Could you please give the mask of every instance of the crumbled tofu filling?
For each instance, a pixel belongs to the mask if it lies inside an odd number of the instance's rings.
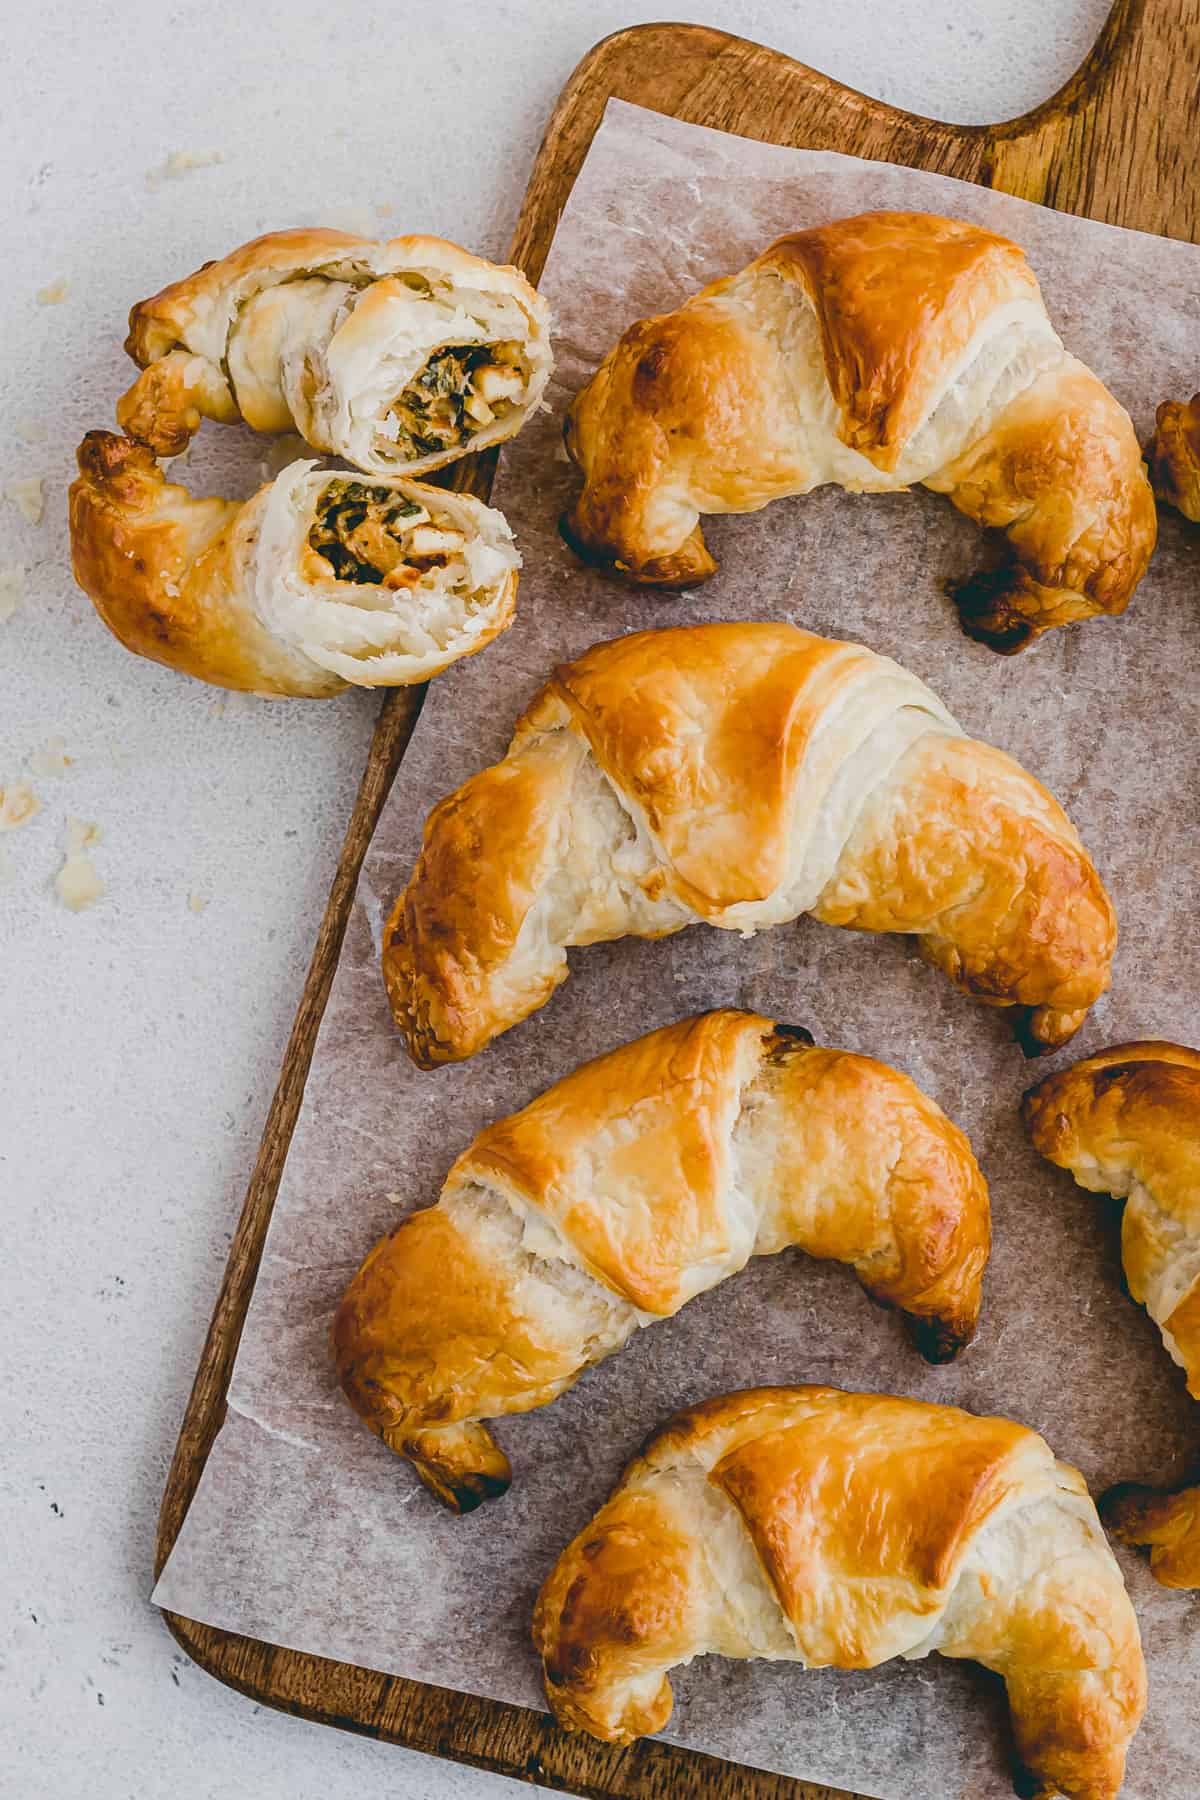
[[[531,371],[519,343],[506,341],[492,344],[450,346],[434,353],[393,402],[388,415],[387,436],[396,430],[395,447],[400,455],[411,460],[455,449],[520,404],[526,392]]]
[[[394,491],[357,481],[333,481],[322,491],[308,538],[309,547],[326,563],[338,581],[381,586],[390,590],[415,587],[432,569],[446,566],[449,557],[462,553],[467,540],[460,530],[434,523],[426,509]]]

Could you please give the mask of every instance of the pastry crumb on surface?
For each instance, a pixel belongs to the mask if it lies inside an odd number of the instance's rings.
[[[18,609],[24,594],[24,568],[18,564],[0,568],[0,623],[6,622]]]
[[[37,303],[42,306],[50,306],[60,304],[67,299],[69,291],[69,283],[66,278],[60,278],[38,290],[36,295]]]
[[[15,505],[28,523],[39,525],[44,515],[45,503],[43,477],[27,477],[10,482],[4,489],[5,497]]]
[[[198,915],[204,911],[209,903],[208,896],[195,892],[188,894],[188,907],[191,912]]]
[[[32,773],[39,777],[59,778],[64,776],[73,759],[65,754],[64,739],[59,736],[50,737],[43,747],[31,753],[28,759],[28,765]]]
[[[203,152],[177,150],[169,152],[163,164],[147,172],[145,178],[147,188],[154,190],[165,182],[180,179],[192,171],[224,163],[224,153],[218,150]]]
[[[64,862],[54,880],[54,888],[60,900],[70,911],[82,911],[96,902],[105,892],[105,885],[87,853],[100,839],[100,831],[95,823],[68,816],[66,822]]]
[[[13,830],[29,822],[41,809],[41,803],[28,782],[17,781],[0,786],[0,831]]]

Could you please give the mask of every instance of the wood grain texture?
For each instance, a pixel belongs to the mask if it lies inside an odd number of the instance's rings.
[[[956,126],[929,121],[868,98],[770,49],[704,27],[666,24],[630,28],[601,42],[581,61],[561,95],[534,164],[512,246],[511,257],[537,282],[561,212],[610,96],[761,141],[845,152],[956,176],[1107,222],[1200,242],[1200,190],[1193,147],[1200,116],[1200,0],[1117,0],[1096,47],[1062,91],[1027,116],[995,126]],[[559,1732],[544,1715],[282,1649],[166,1614],[179,1644],[208,1672],[264,1704],[554,1788],[621,1800],[853,1800],[834,1790],[761,1773],[652,1741],[619,1751]],[[226,1390],[363,857],[420,711],[422,691],[402,689],[384,701],[165,1490],[158,1533],[156,1571],[170,1552],[224,1415]],[[454,485],[487,496],[496,464],[492,454],[458,466]]]

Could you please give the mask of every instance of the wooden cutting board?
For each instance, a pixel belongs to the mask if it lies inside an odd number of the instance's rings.
[[[1020,119],[994,126],[949,126],[890,108],[773,51],[706,27],[664,24],[631,28],[602,41],[579,64],[560,97],[535,162],[514,237],[511,257],[537,282],[561,212],[610,96],[683,119],[776,144],[835,150],[948,174],[1114,224],[1200,242],[1200,187],[1194,156],[1200,113],[1200,0],[1118,0],[1090,57],[1056,96]],[[545,1715],[271,1646],[167,1613],[168,1624],[181,1645],[206,1671],[264,1704],[556,1788],[625,1800],[702,1796],[707,1800],[851,1800],[846,1795],[651,1741],[620,1751],[559,1732]],[[156,1570],[169,1555],[224,1415],[226,1392],[281,1174],[364,855],[420,712],[423,690],[402,690],[384,701],[165,1491],[158,1532]],[[486,456],[459,467],[457,484],[487,495],[495,462]]]

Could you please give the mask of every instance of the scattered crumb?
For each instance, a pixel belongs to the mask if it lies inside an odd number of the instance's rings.
[[[191,912],[198,915],[203,912],[209,903],[208,896],[193,892],[188,895],[188,906]]]
[[[209,716],[216,717],[222,716],[225,712],[227,703],[223,700],[213,702],[209,705],[208,710]]]
[[[86,852],[101,839],[99,829],[94,823],[67,816],[64,862],[54,881],[55,890],[63,904],[73,911],[80,911],[90,906],[104,894],[105,886]]]
[[[18,780],[0,788],[0,831],[13,830],[28,822],[41,810],[41,804],[29,783]]]
[[[310,458],[315,454],[302,437],[294,433],[285,433],[272,441],[260,463],[261,472],[264,480],[273,480],[290,464],[300,458]]]
[[[0,624],[8,621],[18,609],[24,594],[24,569],[20,564],[0,568]]]
[[[372,208],[366,205],[346,205],[324,210],[325,223],[329,227],[373,239],[377,234]]]
[[[44,485],[42,477],[29,477],[12,481],[5,489],[5,497],[13,502],[27,522],[34,525],[40,524],[44,514]]]
[[[49,430],[44,420],[29,418],[18,418],[15,422],[15,431],[18,436],[28,442],[41,443],[48,441],[49,435]]]
[[[64,741],[61,737],[55,736],[50,738],[42,749],[34,751],[28,758],[29,767],[34,775],[45,778],[60,778],[65,774],[73,759],[64,754]]]
[[[400,1208],[408,1203],[405,1195],[397,1191],[388,1191],[385,1196],[389,1203]]]
[[[170,152],[162,165],[147,172],[145,178],[147,189],[155,190],[165,182],[180,179],[192,171],[222,163],[225,159],[222,151],[197,152],[183,150]]]
[[[374,210],[379,217],[391,217],[394,211],[394,206],[390,203],[376,203]]]
[[[48,306],[60,304],[66,300],[69,292],[69,284],[66,278],[60,278],[38,291],[36,295],[37,303],[42,306]]]

